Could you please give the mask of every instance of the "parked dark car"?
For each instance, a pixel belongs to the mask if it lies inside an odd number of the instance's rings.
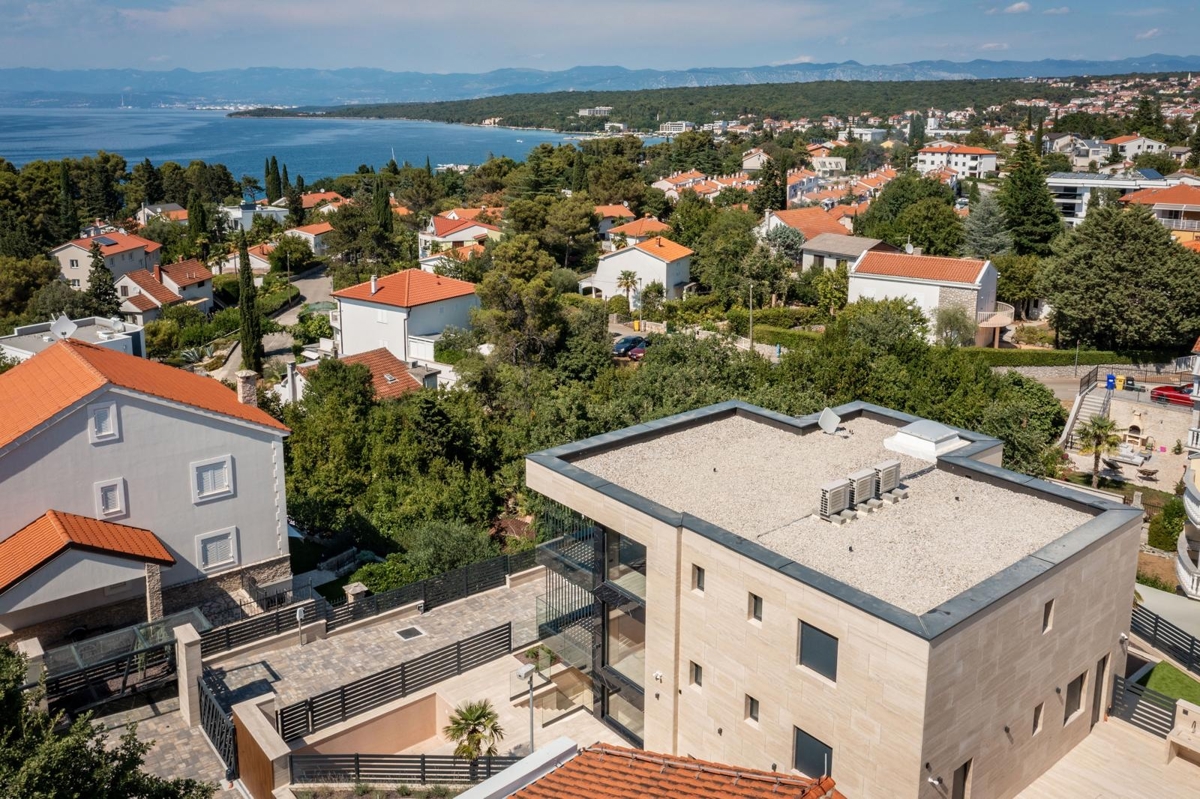
[[[624,336],[614,343],[612,351],[614,356],[623,357],[627,357],[633,349],[641,345],[645,340],[640,336],[632,335],[630,336]]]
[[[1181,405],[1191,407],[1193,402],[1193,386],[1189,384],[1178,386],[1162,386],[1155,388],[1151,391],[1151,401],[1167,404]]]
[[[642,343],[630,350],[628,357],[634,361],[640,361],[645,355],[646,350],[652,343],[652,339],[644,339]]]

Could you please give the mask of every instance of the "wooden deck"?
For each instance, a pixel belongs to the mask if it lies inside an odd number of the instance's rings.
[[[1090,735],[1048,771],[1021,793],[1017,795],[1017,799],[1130,799],[1134,797],[1200,797],[1200,767],[1177,758],[1169,765],[1165,764],[1166,742],[1116,719],[1112,719],[1097,725]]]

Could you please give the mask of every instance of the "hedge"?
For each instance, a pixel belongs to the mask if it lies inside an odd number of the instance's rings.
[[[790,349],[797,349],[813,345],[820,340],[823,334],[810,331],[788,329],[756,324],[754,328],[754,342],[772,345],[778,345]]]
[[[781,329],[825,323],[829,320],[820,308],[806,307],[780,307],[756,309],[754,313],[754,321],[755,331],[761,325]],[[747,335],[749,327],[749,311],[743,308],[731,308],[724,315],[729,322],[732,330],[739,335]]]
[[[294,301],[299,297],[300,292],[297,287],[290,285],[284,290],[274,290],[266,294],[260,294],[257,301],[259,312],[268,317]]]
[[[1178,356],[1172,352],[1153,351],[1120,353],[1109,351],[1079,351],[1077,357],[1076,350],[1010,349],[979,349],[976,354],[991,366],[1074,366],[1077,361],[1080,366],[1106,365],[1115,364],[1134,365],[1168,363]]]

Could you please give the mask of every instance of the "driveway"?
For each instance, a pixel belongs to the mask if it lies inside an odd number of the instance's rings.
[[[304,305],[319,302],[333,302],[331,280],[326,271],[325,267],[319,267],[293,279],[292,284],[300,290],[300,303],[286,310],[275,319],[280,325],[287,326],[295,324]]]

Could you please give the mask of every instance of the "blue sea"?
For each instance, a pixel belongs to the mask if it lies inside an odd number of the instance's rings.
[[[491,155],[504,155],[520,160],[540,142],[563,143],[567,136],[548,132],[395,120],[299,118],[228,118],[226,112],[173,109],[48,109],[0,108],[0,157],[18,166],[34,160],[85,156],[103,150],[124,155],[130,167],[147,157],[156,164],[171,160],[185,165],[192,160],[226,164],[236,179],[247,173],[261,179],[265,159],[273,155],[287,167],[291,178],[301,175],[309,182],[322,177],[354,172],[361,163],[382,168],[394,154],[397,161],[423,166],[427,157],[432,164],[479,164]]]

